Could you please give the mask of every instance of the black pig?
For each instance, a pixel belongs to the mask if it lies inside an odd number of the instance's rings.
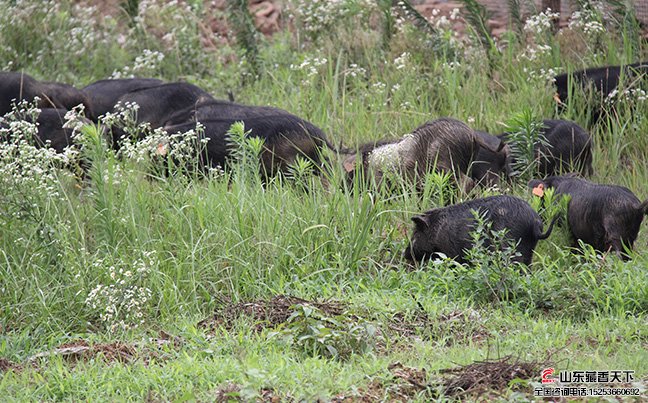
[[[136,117],[136,124],[149,123],[151,128],[158,128],[174,123],[168,121],[170,116],[178,110],[195,106],[197,102],[212,99],[211,95],[194,85],[182,82],[175,82],[129,92],[119,97],[118,102],[124,105],[127,103],[135,103],[139,106]],[[122,129],[118,127],[112,127],[113,148],[120,149],[120,140],[124,133]]]
[[[322,164],[321,151],[323,147],[333,148],[327,140],[323,131],[311,123],[292,115],[282,114],[269,116],[231,119],[213,119],[200,122],[205,128],[201,138],[209,138],[204,155],[206,165],[213,167],[225,167],[232,151],[232,146],[227,134],[232,124],[238,121],[243,121],[246,131],[250,130],[249,136],[262,138],[264,142],[264,147],[260,157],[262,174],[266,176],[272,176],[281,171],[285,171],[288,166],[294,162],[297,156],[301,156],[306,159],[312,161],[317,168]],[[163,128],[169,133],[185,132],[196,128],[196,123],[184,123],[186,124],[167,126]]]
[[[567,221],[575,243],[579,240],[591,245],[597,250],[603,252],[611,250],[625,258],[624,251],[624,245],[631,250],[637,237],[644,215],[648,214],[648,200],[642,203],[628,188],[620,186],[596,184],[580,178],[571,176],[555,176],[540,180],[533,180],[528,184],[542,195],[543,188],[553,188],[557,194],[564,194],[572,196],[568,208]]]
[[[557,94],[561,101],[567,103],[569,96],[569,85],[570,79],[578,83],[585,89],[591,84],[602,96],[607,96],[618,87],[622,73],[627,77],[631,77],[640,74],[644,74],[648,73],[648,62],[639,62],[637,63],[621,66],[608,66],[584,69],[570,73],[561,74],[554,77],[554,82],[557,89]]]
[[[502,142],[502,138],[480,131],[474,131],[478,135],[484,143],[490,145],[490,149],[480,145],[477,155],[470,168],[470,176],[475,182],[490,186],[499,184],[502,174],[508,179],[512,173],[510,146],[506,145],[498,151],[492,151],[492,149],[497,149]]]
[[[584,175],[592,175],[593,171],[592,164],[592,142],[589,133],[573,121],[545,119],[539,132],[544,138],[544,142],[539,142],[534,145],[534,151],[535,157],[538,161],[538,171],[541,176],[547,176],[556,175],[562,172],[577,171]],[[504,172],[508,178],[512,175],[514,159],[507,144],[499,153],[480,146],[476,160],[472,166],[471,177],[476,181],[480,181],[490,185],[497,183],[497,179]],[[484,132],[476,132],[485,142],[498,140],[506,142],[510,136],[507,132],[496,137]],[[515,147],[514,143],[509,146]]]
[[[13,101],[17,102],[22,100],[33,101],[34,97],[43,95],[42,94],[40,83],[35,79],[27,74],[20,72],[0,72],[0,116],[4,115],[12,110],[12,103]]]
[[[548,144],[538,144],[536,147],[536,155],[539,160],[539,172],[541,176],[550,176],[559,174],[563,172],[577,171],[584,175],[592,175],[593,171],[592,164],[592,151],[591,138],[587,131],[574,122],[565,120],[544,120],[542,133],[545,139]]]
[[[25,73],[19,72],[0,72],[0,116],[4,115],[12,110],[12,102],[17,102],[24,100],[31,102],[36,96],[41,100],[36,104],[40,108],[52,108],[65,109],[69,110],[78,105],[83,104],[88,112],[91,110],[90,104],[82,92],[72,86],[67,84],[51,82],[41,82],[37,80]]]
[[[43,146],[47,145],[55,150],[59,153],[63,152],[65,148],[73,144],[72,136],[73,130],[69,128],[64,128],[65,121],[64,117],[67,110],[61,109],[42,109],[36,120],[38,127],[38,132],[36,140],[36,144],[39,146]]]
[[[288,112],[279,108],[267,106],[250,106],[222,100],[207,100],[174,113],[168,120],[167,124],[179,124],[218,119],[231,119],[250,118],[283,114],[292,115]]]
[[[81,90],[90,103],[93,114],[87,116],[96,122],[99,116],[105,115],[107,112],[111,112],[121,96],[129,92],[157,86],[164,84],[164,82],[158,79],[148,78],[130,78],[126,79],[107,79],[97,81],[85,87]]]
[[[123,104],[128,103],[137,103],[139,106],[137,117],[138,122],[149,122],[153,128],[164,126],[167,123],[173,123],[168,121],[169,116],[181,109],[185,109],[189,107],[195,107],[196,103],[200,101],[202,102],[213,99],[210,94],[198,87],[192,84],[183,82],[175,82],[173,83],[168,83],[153,87],[134,90],[123,95],[117,100]]]
[[[622,75],[629,79],[636,80],[641,77],[645,78],[648,73],[648,62],[640,62],[621,66],[608,66],[584,69],[570,73],[561,74],[554,77],[558,100],[563,105],[569,102],[569,87],[571,81],[573,87],[586,90],[590,87],[593,88],[598,99],[592,113],[591,122],[593,124],[597,123],[603,115],[602,105],[606,98],[616,90],[619,86]]]
[[[507,229],[506,238],[517,242],[516,250],[521,255],[514,259],[527,265],[531,263],[533,251],[539,240],[546,239],[551,233],[557,217],[552,221],[547,231],[542,234],[542,221],[537,213],[531,208],[527,202],[519,198],[505,195],[478,199],[442,208],[438,208],[428,211],[421,215],[412,217],[415,227],[410,243],[403,254],[407,260],[418,261],[431,257],[437,253],[442,253],[449,257],[455,258],[459,263],[465,263],[465,252],[472,247],[470,232],[474,229],[475,220],[472,210],[485,215],[485,219],[492,224],[491,230],[496,231]]]
[[[379,182],[386,172],[395,172],[411,180],[417,181],[424,177],[427,172],[434,168],[439,171],[452,173],[461,181],[471,180],[464,175],[468,172],[469,164],[475,159],[480,145],[498,153],[505,145],[500,142],[494,147],[490,147],[481,140],[472,129],[462,122],[451,118],[441,118],[426,123],[401,139],[371,143],[360,146],[357,153],[348,157],[344,163],[345,170],[350,174],[354,173],[357,155],[361,156],[362,166],[365,174],[372,174]]]
[[[73,129],[64,127],[67,110],[63,109],[43,108],[34,122],[31,117],[25,117],[25,121],[37,123],[37,131],[34,136],[33,143],[36,147],[48,147],[53,149],[59,153],[63,153],[65,148],[73,144]],[[0,128],[6,129],[9,126],[5,123],[0,123]],[[91,121],[87,119],[81,119],[85,123],[90,125]],[[6,133],[6,138],[11,140],[11,133]]]
[[[53,108],[71,110],[76,106],[82,104],[85,108],[85,116],[90,117],[94,116],[91,104],[89,100],[84,93],[72,85],[56,82],[41,82],[41,90],[45,101],[51,105],[49,107]]]

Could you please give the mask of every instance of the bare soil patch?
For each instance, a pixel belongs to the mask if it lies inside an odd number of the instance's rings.
[[[75,364],[80,361],[88,361],[97,357],[101,357],[106,363],[116,362],[127,363],[132,361],[137,358],[137,352],[134,345],[119,342],[107,343],[101,343],[90,345],[86,340],[79,340],[68,343],[66,343],[52,350],[36,354],[29,359],[31,362],[44,358],[48,358],[54,356],[59,356],[69,363]]]
[[[345,393],[340,394],[334,397],[331,401],[337,403],[366,402],[384,401],[399,402],[407,402],[420,395],[429,396],[433,396],[433,391],[427,380],[427,374],[425,369],[419,369],[405,366],[398,362],[388,365],[388,369],[392,376],[390,382],[386,383],[382,383],[376,380],[372,382],[364,388],[359,388],[357,392]]]
[[[524,362],[509,356],[494,360],[479,361],[468,365],[455,368],[441,370],[440,373],[450,375],[450,377],[443,382],[443,395],[456,397],[475,396],[480,396],[493,391],[500,392],[507,390],[511,381],[515,379],[529,380],[538,377],[541,371],[546,365],[540,362],[533,361],[529,362]]]
[[[179,337],[171,335],[161,330],[158,338],[149,339],[149,343],[129,343],[121,342],[101,343],[91,344],[85,340],[77,340],[63,344],[54,349],[36,354],[29,358],[30,362],[35,363],[40,360],[55,356],[60,356],[67,362],[71,364],[75,364],[79,362],[86,362],[100,357],[104,362],[109,363],[117,362],[122,363],[129,363],[139,359],[144,361],[147,364],[154,359],[158,361],[168,358],[163,353],[163,349],[168,347],[174,350],[178,350],[184,345],[184,341]]]
[[[337,316],[343,314],[346,309],[346,305],[338,301],[323,301],[321,302],[311,301],[291,296],[279,295],[269,300],[260,300],[249,302],[227,304],[217,311],[214,316],[203,320],[197,324],[201,327],[214,330],[218,327],[222,327],[228,330],[231,330],[236,320],[243,316],[249,317],[255,321],[254,330],[259,332],[267,328],[272,328],[287,321],[291,315],[295,312],[295,307],[299,305],[304,305],[313,307],[321,311],[324,315],[331,316]]]
[[[413,338],[421,338],[425,340],[444,340],[445,345],[448,346],[468,340],[477,343],[487,340],[491,335],[484,325],[478,312],[473,310],[455,310],[432,316],[428,315],[422,307],[410,313],[398,312],[385,315],[379,312],[370,312],[365,309],[350,309],[349,305],[343,302],[334,300],[312,301],[292,296],[278,295],[268,300],[262,299],[249,302],[232,303],[224,301],[222,306],[213,315],[199,322],[198,326],[211,333],[220,328],[230,331],[241,317],[250,318],[253,322],[253,331],[260,332],[266,329],[272,329],[288,321],[299,306],[307,306],[319,310],[324,317],[335,318],[344,322],[373,322],[379,329],[379,339],[389,338],[393,339],[398,338],[408,339]],[[384,343],[378,339],[377,345],[379,352]]]
[[[375,380],[354,392],[341,393],[330,401],[338,403],[385,401],[406,402],[415,398],[432,399],[437,398],[441,395],[450,398],[476,400],[497,396],[504,396],[509,389],[511,381],[515,379],[529,380],[538,377],[545,364],[538,362],[524,362],[507,356],[497,360],[488,360],[448,369],[444,369],[439,372],[440,378],[430,380],[426,370],[406,366],[397,362],[389,365],[388,369],[392,377],[388,382]]]
[[[3,358],[0,358],[0,373],[2,373],[10,371],[19,372],[22,370],[22,366],[18,364]]]
[[[21,364],[14,363],[6,359],[0,358],[0,373],[11,370],[16,371],[22,371],[27,365],[38,370],[40,361],[52,357],[60,357],[67,363],[73,366],[80,362],[87,362],[98,358],[109,364],[114,362],[129,363],[140,360],[147,365],[153,360],[160,362],[171,358],[172,354],[168,354],[168,349],[180,350],[184,344],[184,340],[180,337],[171,335],[161,330],[158,338],[152,338],[146,343],[134,343],[116,342],[91,344],[87,341],[81,339],[62,344],[54,349],[35,354],[28,358],[25,363]]]
[[[242,389],[240,385],[233,383],[229,383],[216,390],[215,402],[220,403],[250,401],[242,395]],[[294,402],[293,398],[289,396],[282,398],[272,389],[261,389],[256,397],[255,401],[259,403],[269,403],[290,402]]]
[[[490,337],[490,333],[481,322],[479,315],[476,311],[470,310],[454,310],[431,318],[422,308],[412,314],[408,315],[402,312],[395,313],[390,319],[388,325],[388,329],[400,336],[409,337],[415,337],[421,335],[426,339],[438,340],[447,335],[445,346],[450,346],[457,342],[461,342],[465,340],[471,340],[474,342],[482,342]]]
[[[249,8],[256,27],[263,35],[270,36],[290,25],[286,15],[286,5],[280,0],[248,0]],[[205,1],[204,6],[206,10],[204,20],[199,24],[204,36],[203,44],[207,47],[217,46],[218,42],[226,42],[231,40],[231,30],[226,17],[227,0]],[[487,22],[489,28],[495,37],[499,37],[507,30],[510,18],[507,0],[477,0],[490,12],[490,18]],[[454,8],[463,9],[463,4],[458,0],[412,0],[413,5],[421,14],[427,18],[444,16],[449,17]],[[97,10],[97,15],[125,16],[122,0],[75,0],[74,2],[83,6],[94,6]],[[648,35],[648,3],[636,1],[637,16],[642,23],[644,36]],[[560,27],[566,27],[571,12],[575,10],[573,1],[562,0]],[[460,36],[465,35],[468,28],[464,18],[452,19],[452,27]],[[523,17],[527,17],[535,11],[527,3],[521,2]],[[541,0],[533,0],[537,11],[541,10]],[[221,41],[206,37],[215,34],[221,37]]]

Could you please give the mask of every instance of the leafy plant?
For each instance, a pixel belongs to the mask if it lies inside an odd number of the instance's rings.
[[[260,137],[248,136],[252,131],[246,131],[244,123],[242,121],[233,123],[227,133],[227,140],[228,146],[231,150],[229,159],[232,168],[231,169],[237,179],[242,180],[258,180],[259,176],[259,158],[264,148],[264,140]],[[263,174],[269,174],[264,172]]]
[[[636,60],[639,56],[641,49],[640,37],[641,23],[637,16],[635,2],[631,0],[607,0],[613,10],[613,17],[612,22],[621,33],[626,54],[632,57],[630,60]]]
[[[232,0],[228,2],[229,19],[232,25],[236,38],[238,46],[243,55],[245,61],[249,69],[249,75],[254,81],[261,72],[260,65],[258,39],[258,33],[248,7],[248,0]]]
[[[123,0],[121,3],[121,8],[126,12],[130,19],[130,24],[133,25],[136,23],[136,18],[138,15],[139,6],[140,0]]]
[[[313,162],[310,160],[301,156],[297,156],[294,162],[288,166],[286,177],[291,179],[297,186],[302,188],[307,191],[313,184],[310,180],[312,178],[312,174],[315,168]]]
[[[492,223],[486,219],[486,213],[473,212],[475,223],[474,227],[470,234],[473,247],[466,251],[466,259],[469,267],[464,274],[463,286],[474,291],[477,301],[496,302],[508,301],[517,299],[524,290],[523,283],[519,280],[527,270],[524,265],[514,260],[521,255],[516,250],[516,242],[508,238],[506,229],[496,231],[492,230]]]
[[[377,6],[379,11],[382,16],[382,46],[385,50],[389,48],[392,37],[395,31],[395,25],[396,21],[392,12],[392,0],[377,0]]]
[[[294,311],[285,323],[281,324],[276,330],[268,335],[269,338],[279,338],[290,345],[307,355],[315,357],[323,357],[344,360],[355,354],[363,354],[372,350],[375,346],[377,334],[377,328],[368,322],[358,323],[351,316],[341,315],[334,317],[329,317],[316,308],[308,305],[297,304]]]
[[[520,0],[507,0],[508,7],[510,15],[510,21],[511,25],[518,35],[523,35],[524,22],[521,13]]]
[[[432,38],[438,37],[438,31],[412,4],[410,0],[394,0],[393,2],[398,5],[397,11],[403,14],[405,18],[409,19],[416,27],[426,33]]]
[[[97,126],[86,126],[79,137],[82,147],[84,161],[89,165],[88,176],[91,182],[90,193],[93,206],[96,212],[95,235],[101,243],[104,248],[110,251],[117,246],[120,226],[118,214],[120,200],[123,195],[119,185],[120,168],[114,153],[109,149],[101,128]]]
[[[0,186],[8,191],[0,193],[0,215],[7,218],[26,219],[38,222],[42,219],[42,211],[49,203],[66,199],[61,183],[73,176],[66,168],[72,168],[78,165],[79,151],[74,147],[67,147],[63,153],[58,153],[50,147],[50,143],[39,144],[38,137],[38,125],[37,118],[42,111],[35,106],[38,100],[31,103],[24,100],[13,106],[12,111],[0,118]]]
[[[507,140],[510,145],[513,162],[513,171],[512,176],[525,180],[529,179],[538,171],[539,158],[545,157],[538,154],[536,150],[541,146],[550,147],[549,143],[541,132],[542,122],[534,116],[530,108],[524,108],[520,113],[516,114],[506,122],[507,134]]]
[[[488,26],[488,21],[490,17],[490,14],[486,8],[475,0],[461,0],[466,10],[465,17],[475,33],[480,43],[486,52],[491,70],[495,67],[494,65],[498,59],[499,51],[496,46],[491,32]]]
[[[451,204],[456,198],[455,182],[452,173],[446,172],[432,171],[425,176],[422,194],[423,200],[427,200],[434,201],[433,205],[444,206]],[[462,187],[460,183],[458,187]]]
[[[556,194],[554,188],[548,188],[543,190],[544,193],[542,197],[535,197],[530,201],[530,205],[543,217],[545,222],[548,222],[557,216],[559,216],[566,220],[568,207],[571,197],[570,195],[560,194]]]

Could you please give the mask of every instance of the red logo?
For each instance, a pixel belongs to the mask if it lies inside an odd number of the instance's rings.
[[[542,384],[553,383],[557,380],[554,378],[552,378],[548,377],[554,373],[554,368],[547,368],[542,371]]]

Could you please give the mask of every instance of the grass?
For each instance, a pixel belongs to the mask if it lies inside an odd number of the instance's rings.
[[[411,232],[410,217],[430,208],[489,194],[510,193],[532,200],[523,182],[498,190],[478,189],[469,194],[456,193],[440,175],[429,175],[422,197],[404,183],[397,192],[347,185],[336,155],[326,183],[309,175],[262,184],[251,159],[224,174],[200,178],[179,174],[150,179],[148,163],[116,158],[94,130],[86,129],[84,156],[93,164],[84,183],[44,164],[49,191],[41,191],[26,182],[13,182],[0,197],[0,359],[22,366],[22,370],[2,372],[0,391],[6,400],[214,400],[230,382],[239,386],[235,394],[249,401],[268,388],[279,396],[314,401],[365,389],[375,380],[387,391],[396,382],[387,367],[396,361],[428,371],[428,381],[435,386],[443,377],[437,370],[510,354],[523,360],[547,362],[561,370],[633,369],[644,384],[648,372],[647,335],[648,287],[645,224],[630,261],[571,250],[566,228],[559,228],[539,246],[529,269],[495,271],[486,255],[481,265],[461,266],[447,260],[411,267],[400,259]],[[567,47],[558,37],[548,37],[552,51],[533,62],[519,57],[528,45],[509,35],[492,72],[476,39],[460,47],[446,35],[432,39],[403,22],[391,36],[384,36],[360,6],[341,14],[333,36],[299,26],[258,42],[259,77],[251,79],[229,44],[216,49],[202,49],[199,24],[205,12],[197,2],[171,19],[175,6],[154,3],[130,29],[101,17],[91,18],[63,1],[51,14],[41,10],[31,20],[9,6],[2,13],[0,65],[25,70],[39,79],[65,80],[80,87],[130,65],[130,73],[172,80],[186,77],[224,99],[231,90],[240,103],[278,106],[307,119],[326,131],[333,143],[352,147],[375,139],[400,137],[428,120],[448,115],[495,134],[505,130],[503,124],[523,111],[537,117],[559,116],[587,126],[586,99],[577,99],[562,112],[557,111],[550,84],[523,71],[552,67],[564,72],[599,63],[637,61],[647,48],[611,46],[628,39],[611,29],[598,52]],[[609,124],[593,126],[595,181],[628,186],[644,201],[648,196],[646,102],[623,102]],[[201,327],[199,322],[233,303],[270,299],[282,293],[310,300],[339,300],[348,307],[340,319],[318,314],[256,332],[252,318],[239,318],[231,329]],[[75,361],[60,354],[34,360],[32,356],[81,339],[93,344],[125,343],[136,348],[135,356],[121,362],[90,355]],[[338,358],[324,357],[299,343],[305,322],[317,327],[324,347],[332,340],[351,348],[362,324],[370,323],[378,332],[367,348]],[[86,45],[65,49],[52,37],[66,37],[74,27],[82,27]],[[507,298],[492,298],[493,281],[499,275],[513,291]],[[134,63],[146,48],[164,53],[162,62]],[[408,334],[392,330],[395,315],[411,327]],[[179,338],[180,344],[158,342],[162,333]],[[434,396],[423,391],[409,397],[425,402]],[[19,22],[49,27],[46,34]],[[406,53],[402,68],[391,62]],[[501,399],[517,397],[512,386]],[[160,27],[173,34],[165,43]],[[272,336],[279,329],[284,337]]]

